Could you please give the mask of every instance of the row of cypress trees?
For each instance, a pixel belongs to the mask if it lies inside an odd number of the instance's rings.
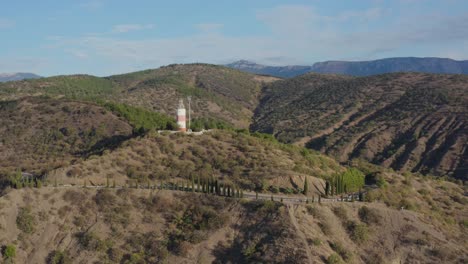
[[[217,180],[211,179],[201,179],[199,176],[196,180],[193,176],[190,182],[186,182],[166,183],[161,184],[162,188],[167,189],[186,191],[198,192],[202,193],[215,194],[219,196],[233,197],[238,198],[243,198],[243,190],[236,186],[230,184],[222,183]]]
[[[344,172],[340,174],[334,174],[330,179],[326,181],[325,192],[326,196],[332,195],[330,196],[336,195],[359,191],[363,187],[365,183],[365,176],[362,172],[355,168],[350,168]]]

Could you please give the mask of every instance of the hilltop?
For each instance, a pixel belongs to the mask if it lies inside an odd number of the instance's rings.
[[[298,65],[284,66],[271,66],[263,65],[252,62],[246,60],[242,60],[228,64],[225,66],[243,71],[258,74],[268,75],[285,78],[295,77],[310,72],[326,74],[342,74],[356,76],[367,76],[379,74],[398,72],[414,72],[435,73],[458,74],[468,74],[468,60],[460,61],[444,58],[436,58],[430,57],[426,58],[408,57],[402,57],[400,58],[390,58],[368,61],[327,61],[314,63],[312,66],[302,66]]]
[[[237,127],[248,127],[254,110],[258,103],[258,97],[263,84],[276,80],[276,78],[253,75],[224,67],[206,64],[188,64],[186,65],[170,65],[156,69],[102,78],[93,76],[85,75],[58,76],[33,80],[29,80],[0,84],[0,100],[13,100],[27,96],[35,96],[42,95],[57,98],[65,97],[76,100],[117,102],[167,114],[173,116],[179,98],[185,98],[192,95],[192,107],[195,117],[209,117],[227,122]]]
[[[342,162],[357,158],[363,158],[374,163],[405,171],[415,171],[440,175],[450,175],[466,180],[467,159],[466,155],[468,99],[468,77],[464,75],[440,75],[417,73],[397,73],[358,78],[348,76],[309,74],[273,83],[265,88],[251,128],[251,130],[274,134],[280,141],[305,145],[335,157]]]

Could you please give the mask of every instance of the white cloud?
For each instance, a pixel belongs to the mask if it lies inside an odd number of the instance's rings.
[[[113,33],[126,33],[132,31],[137,31],[142,30],[155,28],[153,24],[121,24],[119,25],[115,25],[112,30]]]
[[[152,68],[167,64],[196,62],[225,63],[239,59],[249,59],[260,63],[281,65],[288,64],[309,64],[322,60],[374,59],[384,56],[394,56],[411,47],[429,46],[435,51],[439,50],[443,51],[446,44],[461,43],[468,41],[468,14],[448,17],[442,16],[429,18],[414,14],[396,18],[381,8],[372,8],[365,10],[350,10],[330,16],[321,15],[311,6],[283,6],[258,11],[256,19],[268,27],[271,32],[253,36],[232,36],[222,32],[223,24],[198,24],[194,26],[199,30],[194,34],[170,38],[154,38],[148,37],[137,40],[129,40],[118,34],[104,34],[86,35],[75,38],[50,38],[50,47],[67,49],[73,56],[95,58],[110,66],[103,74],[116,73],[116,68],[126,64],[125,68],[118,68],[119,71],[131,71],[144,68]],[[154,25],[127,24],[114,26],[112,32],[119,33],[152,28]],[[465,51],[456,49],[457,45],[452,45],[451,52],[460,58],[468,56]],[[367,23],[372,20],[375,26],[368,30]],[[391,20],[391,23],[379,23],[381,19]],[[343,22],[353,27],[340,27]],[[417,56],[422,54],[407,54]]]

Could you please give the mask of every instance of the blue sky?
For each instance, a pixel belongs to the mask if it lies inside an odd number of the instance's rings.
[[[420,57],[446,57],[460,60],[468,58],[468,1],[460,0],[299,0],[280,1],[276,0],[159,1],[155,0],[140,1],[106,0],[62,1],[42,0],[17,0],[0,3],[0,72],[32,72],[46,76],[65,74],[84,73],[101,76],[153,68],[173,63],[201,62],[222,64],[241,59],[247,59],[260,63],[272,65],[311,64],[315,62],[329,60],[368,60],[389,57],[415,56]]]

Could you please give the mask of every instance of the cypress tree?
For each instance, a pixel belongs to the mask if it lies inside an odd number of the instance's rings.
[[[230,186],[226,187],[228,188],[227,191],[227,196],[230,197],[231,195],[231,187]]]
[[[274,201],[273,195],[271,195],[271,201]]]
[[[308,184],[307,176],[305,176],[305,178],[303,192],[304,195],[307,195],[309,187]]]
[[[325,194],[328,198],[330,191],[330,184],[327,180],[326,183],[325,190]]]
[[[256,200],[258,200],[258,192],[256,192]]]
[[[241,198],[245,197],[244,196],[242,188],[240,192],[241,192]]]
[[[319,194],[318,199],[318,203],[321,204],[321,196]]]
[[[112,188],[116,188],[116,184],[115,180],[113,180],[112,187]]]

